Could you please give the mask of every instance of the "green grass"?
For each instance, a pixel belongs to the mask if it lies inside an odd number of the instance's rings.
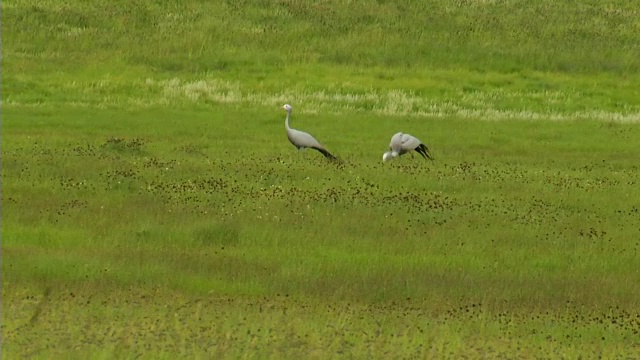
[[[146,1],[106,3],[3,1],[2,278],[2,354],[8,358],[335,358],[553,358],[631,358],[640,351],[637,284],[640,240],[638,153],[640,147],[637,9],[624,2],[429,1],[423,5],[403,2],[335,1],[312,3],[258,1],[157,3]],[[331,164],[311,149],[301,158],[285,138],[283,102],[294,105],[292,126],[311,132],[344,162]],[[392,134],[400,130],[416,135],[431,147],[435,162],[408,155],[384,165],[380,160]]]
[[[37,62],[41,59],[51,60],[35,68],[74,69],[74,62],[83,62],[88,56],[109,62],[115,57],[133,67],[152,68],[162,72],[221,72],[268,77],[271,69],[289,65],[316,63],[334,65],[449,68],[460,66],[484,71],[494,69],[510,71],[523,69],[580,72],[632,72],[638,70],[637,11],[634,4],[611,0],[574,2],[539,1],[533,4],[521,1],[458,1],[436,0],[425,2],[330,1],[321,3],[300,3],[292,1],[177,2],[163,5],[144,1],[134,3],[121,1],[107,3],[39,2],[13,0],[4,3],[8,41],[16,41],[11,50]]]

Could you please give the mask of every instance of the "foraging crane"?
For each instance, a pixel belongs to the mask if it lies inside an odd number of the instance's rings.
[[[300,154],[300,151],[308,148],[312,148],[320,152],[327,158],[331,160],[335,160],[338,159],[322,146],[314,137],[309,134],[305,132],[290,128],[289,123],[290,118],[292,109],[291,105],[286,104],[282,107],[287,111],[287,115],[285,121],[285,125],[289,141],[298,149],[298,154]]]
[[[413,150],[414,150],[427,159],[433,160],[426,145],[422,143],[419,139],[411,135],[398,132],[391,139],[390,146],[389,144],[390,151],[385,152],[383,155],[383,163],[390,159],[397,157]]]

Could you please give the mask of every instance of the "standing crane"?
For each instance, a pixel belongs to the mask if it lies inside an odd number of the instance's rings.
[[[287,115],[285,121],[285,127],[287,132],[287,136],[289,140],[298,150],[298,155],[303,150],[307,148],[312,148],[320,152],[327,158],[331,160],[337,160],[337,158],[333,155],[320,143],[311,135],[305,132],[291,128],[289,125],[292,109],[291,105],[286,104],[282,107],[287,111]]]

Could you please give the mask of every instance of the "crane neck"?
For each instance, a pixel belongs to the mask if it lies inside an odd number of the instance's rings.
[[[285,121],[285,125],[286,129],[290,129],[289,121],[290,119],[291,111],[287,111],[287,113]]]

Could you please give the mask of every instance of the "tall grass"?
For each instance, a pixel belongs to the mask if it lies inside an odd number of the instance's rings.
[[[77,3],[13,1],[4,2],[4,40],[4,105],[44,106],[62,103],[78,107],[92,106],[126,108],[222,103],[275,106],[286,101],[305,105],[301,111],[314,112],[362,110],[392,116],[397,114],[424,117],[468,117],[486,119],[594,119],[636,122],[638,118],[638,75],[637,11],[632,5],[617,1],[576,3],[570,2],[473,1],[469,2],[434,1],[419,3],[343,1],[304,4],[296,2],[184,2],[161,6],[150,2]]]
[[[20,55],[23,62],[40,64],[43,69],[72,70],[85,61],[107,60],[107,71],[121,59],[125,68],[141,67],[162,72],[213,72],[250,75],[298,64],[314,64],[424,68],[464,68],[482,71],[510,72],[523,70],[573,72],[633,72],[638,71],[637,10],[633,4],[612,0],[575,3],[567,1],[451,1],[437,0],[422,2],[332,1],[317,3],[286,1],[183,2],[163,5],[147,2],[121,1],[106,3],[12,1],[3,2],[5,14],[6,41],[13,44],[8,57]]]

